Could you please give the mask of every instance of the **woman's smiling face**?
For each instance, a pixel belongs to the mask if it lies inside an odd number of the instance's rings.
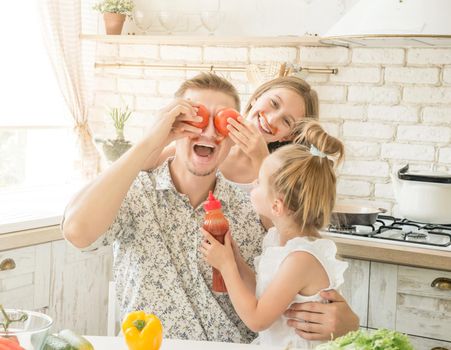
[[[252,106],[247,116],[247,120],[256,126],[265,139],[267,143],[279,141],[289,141],[293,127],[297,121],[305,117],[305,103],[303,97],[291,89],[282,87],[268,90],[252,102]]]

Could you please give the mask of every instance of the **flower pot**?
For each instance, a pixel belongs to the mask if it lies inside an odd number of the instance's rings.
[[[105,141],[103,141],[103,146],[102,146],[104,154],[109,161],[113,162],[119,158],[125,152],[132,147],[132,146],[131,142],[125,140],[115,139],[113,140],[109,139]]]
[[[111,35],[119,35],[121,34],[126,15],[122,14],[114,13],[104,13],[103,15],[104,19],[106,34]]]

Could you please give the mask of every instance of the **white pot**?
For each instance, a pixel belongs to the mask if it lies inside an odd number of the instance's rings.
[[[451,224],[451,174],[441,173],[436,172],[430,173],[420,173],[408,172],[409,165],[407,165],[391,176],[396,200],[399,206],[399,211],[405,218],[423,223],[444,224]]]

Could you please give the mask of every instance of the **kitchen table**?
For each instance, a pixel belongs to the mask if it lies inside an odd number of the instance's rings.
[[[160,349],[163,350],[285,350],[285,347],[280,347],[266,346],[246,344],[224,343],[217,342],[197,341],[182,340],[168,339],[164,339]],[[123,337],[90,336],[85,336],[94,346],[95,350],[128,350]]]

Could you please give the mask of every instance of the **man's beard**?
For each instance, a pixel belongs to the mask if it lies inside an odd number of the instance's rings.
[[[216,169],[214,168],[210,170],[207,170],[203,172],[202,173],[197,171],[197,170],[192,168],[191,164],[188,163],[190,162],[186,162],[186,167],[188,171],[192,174],[196,176],[200,176],[201,177],[210,175],[216,171]]]

